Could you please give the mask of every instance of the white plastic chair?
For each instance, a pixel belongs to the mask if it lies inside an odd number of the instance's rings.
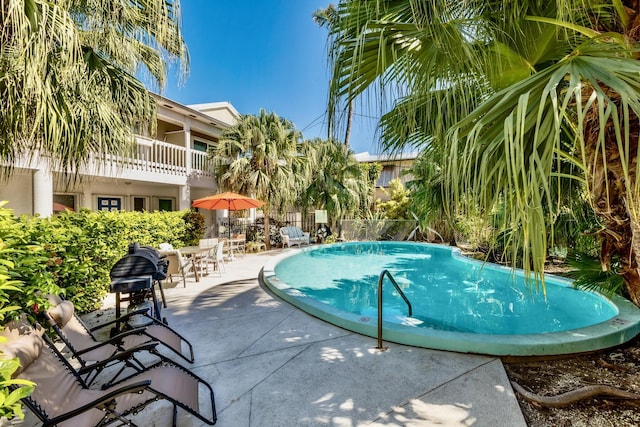
[[[222,273],[225,272],[224,256],[224,249],[225,241],[219,241],[216,247],[212,249],[204,260],[206,264],[208,274],[208,268],[209,264],[213,264],[213,268],[219,272],[220,276],[222,276]]]

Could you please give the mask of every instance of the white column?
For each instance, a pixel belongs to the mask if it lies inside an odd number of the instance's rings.
[[[178,210],[184,210],[190,208],[191,204],[190,190],[190,186],[187,184],[188,185],[181,186],[179,187],[179,191]]]
[[[186,160],[185,164],[187,176],[191,175],[192,169],[192,157],[191,134],[190,129],[191,119],[188,117],[186,117],[184,127],[184,146],[186,150]]]
[[[185,165],[187,178],[191,175],[192,169],[192,158],[191,135],[190,128],[191,120],[187,117],[184,124],[184,136],[185,158]],[[189,209],[191,205],[190,183],[184,186],[180,186],[179,191],[178,209],[181,210]]]
[[[53,173],[47,168],[41,168],[34,171],[33,176],[33,215],[38,214],[43,217],[50,217],[53,213]]]
[[[81,198],[82,199],[80,202],[80,207],[90,209],[88,210],[93,210],[95,209],[93,203],[93,195],[89,189],[85,189],[82,193]]]

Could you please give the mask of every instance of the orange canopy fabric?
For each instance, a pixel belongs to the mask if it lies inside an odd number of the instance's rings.
[[[53,202],[53,211],[56,212],[70,211],[74,211],[74,209],[73,208],[57,202]]]
[[[221,210],[225,209],[234,211],[261,207],[266,203],[264,202],[232,192],[225,192],[220,194],[210,196],[193,201],[192,207],[214,210]]]

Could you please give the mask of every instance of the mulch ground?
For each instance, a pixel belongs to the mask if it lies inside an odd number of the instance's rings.
[[[555,396],[584,386],[601,384],[640,394],[640,339],[636,338],[627,344],[601,352],[558,359],[537,360],[517,359],[504,362],[509,379],[518,383],[526,390],[544,396]],[[528,425],[532,427],[596,426],[629,427],[640,426],[640,401],[634,401],[597,397],[587,399],[562,408],[550,408],[525,400],[520,394],[516,393],[520,405]]]

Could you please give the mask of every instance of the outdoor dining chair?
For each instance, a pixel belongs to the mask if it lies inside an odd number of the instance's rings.
[[[219,241],[216,246],[216,247],[212,249],[204,260],[206,267],[206,271],[208,275],[209,269],[209,265],[212,265],[214,271],[217,270],[221,278],[225,271],[224,252],[225,241]]]
[[[167,325],[149,316],[153,323],[144,327],[130,329],[112,337],[106,341],[98,341],[92,332],[108,327],[118,320],[107,322],[90,329],[75,313],[75,308],[71,302],[62,300],[56,296],[48,296],[51,306],[43,313],[50,325],[81,366],[79,371],[90,385],[101,372],[97,368],[96,362],[107,360],[121,353],[120,359],[124,364],[119,371],[114,374],[112,379],[118,377],[126,367],[131,368],[137,371],[142,371],[148,368],[149,362],[141,360],[140,352],[144,351],[155,355],[154,360],[168,360],[163,354],[157,351],[157,347],[165,348],[188,362],[193,363],[194,359],[193,349],[191,343]],[[122,323],[126,322],[126,318],[132,314],[145,315],[136,312],[132,312],[118,319]]]
[[[186,276],[191,270],[198,279],[198,275],[194,259],[183,257],[179,250],[172,249],[170,250],[160,250],[159,253],[168,263],[167,276],[170,282],[173,283],[173,275],[182,276],[183,286],[186,287]]]
[[[213,390],[207,382],[178,365],[159,365],[110,386],[99,389],[90,389],[68,361],[48,338],[33,328],[21,328],[21,332],[17,329],[5,328],[1,333],[8,340],[0,344],[0,351],[10,358],[19,357],[20,367],[14,374],[14,378],[33,381],[36,385],[31,395],[22,398],[23,403],[39,418],[43,426],[73,427],[78,426],[103,426],[117,422],[120,425],[137,425],[131,417],[147,406],[159,400],[165,400],[171,403],[173,411],[172,417],[173,427],[177,425],[178,408],[182,408],[207,424],[212,425],[216,423],[216,413]],[[143,420],[140,425],[147,425]]]
[[[246,251],[246,234],[236,234],[238,235],[234,235],[230,242],[230,243],[232,247],[232,251],[237,255],[245,255]]]

